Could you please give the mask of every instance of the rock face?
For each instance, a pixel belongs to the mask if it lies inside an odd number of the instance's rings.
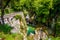
[[[5,22],[5,24],[7,24],[14,28],[11,30],[11,33],[20,33],[20,34],[23,34],[23,40],[27,40],[27,37],[26,36],[27,36],[27,24],[25,19],[25,17],[24,15],[23,12],[15,12],[15,13],[10,13],[10,14],[4,15],[4,22]],[[16,20],[14,17],[14,16],[19,15],[21,16],[21,21],[19,19]],[[24,29],[22,30],[22,28]],[[22,24],[22,26],[21,25]],[[23,27],[21,28],[21,27]],[[21,31],[23,31],[21,32]],[[21,23],[22,22],[22,23]]]
[[[4,15],[4,20],[5,24],[7,24],[11,26],[12,27],[14,28],[11,30],[11,33],[20,33],[20,23],[18,22],[20,22],[18,18],[17,21],[14,17],[14,16],[19,15],[20,15],[24,12],[16,12],[12,13]],[[0,18],[0,22],[2,25],[1,16]]]
[[[20,25],[19,20],[17,20],[13,19],[12,22],[11,26],[13,27],[13,30],[10,31],[13,33],[20,33]]]
[[[11,33],[22,33],[23,34],[23,40],[27,40],[27,24],[25,19],[25,17],[24,15],[23,12],[18,12],[17,13],[15,12],[14,14],[8,14],[8,15],[4,15],[4,22],[5,22],[5,24],[7,24],[14,28],[11,30]],[[14,16],[19,15],[21,16],[21,21],[18,19],[17,20],[14,18]],[[23,28],[21,28],[21,24],[22,24],[22,26]],[[22,23],[21,23],[22,22]],[[22,29],[23,29],[23,30]],[[21,32],[22,31],[22,32]]]
[[[20,33],[20,23],[19,23],[19,19],[16,20],[15,18],[12,19],[12,17],[8,19],[3,20],[5,21],[5,24],[7,24],[14,28],[11,30],[11,33]],[[11,19],[12,19],[12,20]]]

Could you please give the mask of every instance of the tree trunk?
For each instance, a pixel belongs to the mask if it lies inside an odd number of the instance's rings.
[[[8,3],[12,0],[9,0],[7,1],[5,7],[3,3],[5,1],[1,0],[0,0],[1,2],[1,16],[2,24],[4,24],[4,9],[7,7]]]
[[[1,9],[1,16],[2,24],[4,24],[4,9]]]
[[[1,16],[2,24],[4,24],[4,11],[3,4],[3,0],[1,0]]]

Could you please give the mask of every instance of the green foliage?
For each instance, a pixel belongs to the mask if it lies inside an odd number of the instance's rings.
[[[5,40],[14,40],[14,37],[13,39],[12,35],[7,34],[5,38]]]
[[[24,16],[26,17],[28,13],[28,11],[27,10],[23,10]]]
[[[0,25],[0,31],[6,33],[10,33],[10,32],[12,28],[12,27],[7,24],[3,24],[5,25]]]
[[[38,22],[43,21],[41,22],[45,23],[49,14],[49,9],[52,8],[53,8],[53,0],[22,0],[16,1],[16,0],[12,3],[14,3],[14,5],[11,3],[13,9],[18,11],[19,10],[24,10],[25,9],[30,12],[31,10],[32,12],[33,13],[37,15],[35,15],[36,17],[36,19]],[[40,20],[41,18],[42,20]],[[36,13],[34,13],[34,12],[35,12]],[[42,15],[43,15],[43,16],[42,17]]]
[[[0,17],[1,15],[1,9],[0,11]]]
[[[56,25],[56,36],[59,36],[60,38],[60,24],[58,22]]]
[[[18,34],[5,34],[0,32],[0,38],[4,38],[4,40],[15,40],[16,36],[17,38],[17,40],[22,40],[22,35]]]
[[[8,14],[9,13],[9,9],[5,9],[5,13]]]
[[[25,0],[17,0],[19,1],[15,0],[14,1],[12,0],[11,3],[11,7],[14,11],[18,11],[22,10],[23,6],[25,2]],[[14,5],[13,6],[13,4],[14,4]]]
[[[51,2],[53,1],[49,0],[48,1],[46,0],[35,0],[33,3],[33,7],[35,7],[36,16],[36,20],[39,22],[40,22],[45,23],[48,17],[49,13],[49,9],[50,9],[52,5]],[[39,21],[39,20],[40,20],[41,21]]]
[[[32,25],[28,25],[27,31],[27,35],[30,35],[30,33],[34,33],[33,34],[35,33],[35,29]]]
[[[21,20],[21,16],[20,15],[16,15],[16,16],[13,17],[20,20]]]
[[[5,14],[9,14],[9,13],[13,12],[13,9],[7,8],[5,10]]]

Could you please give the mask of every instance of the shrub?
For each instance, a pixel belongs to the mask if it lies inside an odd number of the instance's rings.
[[[0,28],[0,32],[9,33],[11,32],[9,31],[13,28],[7,24],[2,25],[1,23]]]

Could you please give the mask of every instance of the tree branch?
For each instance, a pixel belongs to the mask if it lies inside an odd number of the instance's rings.
[[[2,8],[5,9],[11,0],[9,0],[5,3],[7,4]]]

